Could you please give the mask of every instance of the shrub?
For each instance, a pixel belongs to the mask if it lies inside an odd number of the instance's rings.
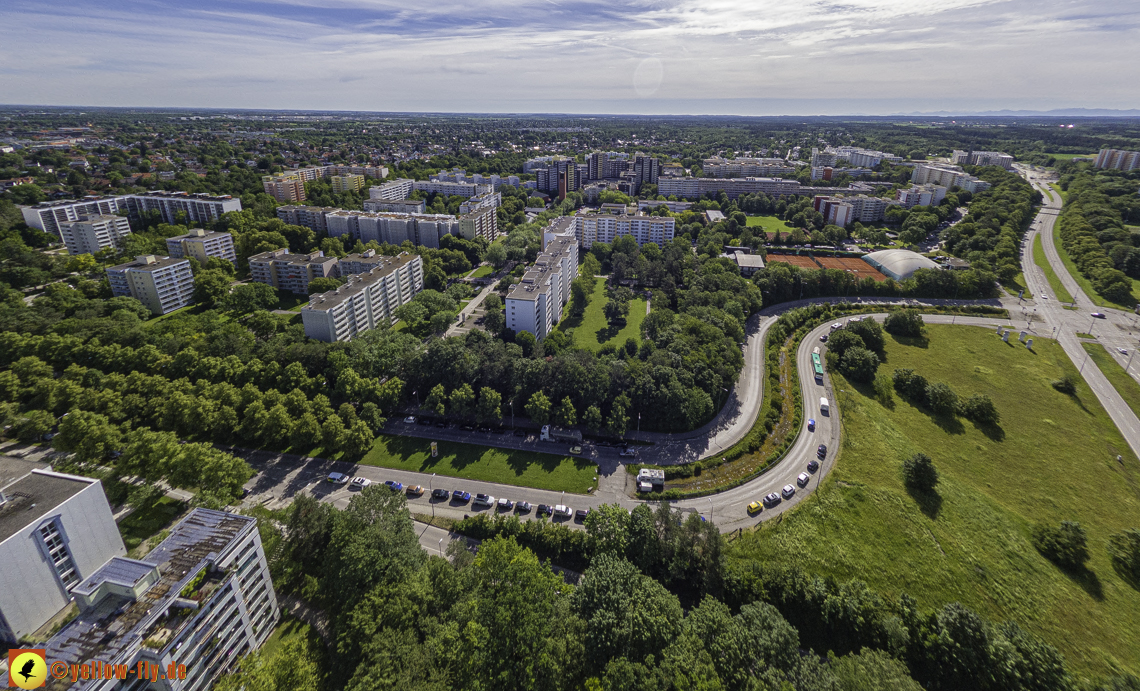
[[[982,394],[974,394],[961,403],[961,412],[963,416],[980,424],[996,424],[1000,421],[1000,416],[992,400],[988,395]]]
[[[891,312],[884,321],[883,328],[888,332],[897,336],[916,337],[921,335],[924,327],[924,323],[920,314],[916,310],[907,309]]]
[[[923,492],[931,492],[939,482],[939,475],[930,457],[920,451],[904,461],[902,468],[905,484],[912,489]]]
[[[1058,529],[1041,523],[1033,529],[1032,538],[1033,545],[1042,555],[1062,568],[1081,569],[1089,557],[1085,530],[1076,521],[1063,521]]]
[[[1109,539],[1108,552],[1115,568],[1124,576],[1132,580],[1136,583],[1140,583],[1140,529],[1134,528],[1111,535]]]
[[[855,346],[848,349],[841,359],[840,370],[844,375],[855,381],[868,383],[874,380],[879,364],[878,356],[870,350],[863,347]]]
[[[939,382],[930,384],[926,388],[926,402],[930,409],[937,414],[944,415],[952,415],[958,410],[958,396],[947,384]]]
[[[901,395],[909,399],[918,406],[926,403],[927,379],[910,369],[895,369],[892,378],[894,385]]]
[[[1076,390],[1076,383],[1075,378],[1067,374],[1060,379],[1050,382],[1053,388],[1062,393],[1069,395],[1073,395]]]

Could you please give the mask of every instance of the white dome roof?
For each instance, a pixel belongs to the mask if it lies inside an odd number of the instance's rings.
[[[865,255],[863,259],[886,275],[898,280],[908,280],[918,269],[937,269],[942,268],[930,259],[912,251],[901,249],[889,249],[878,251]]]

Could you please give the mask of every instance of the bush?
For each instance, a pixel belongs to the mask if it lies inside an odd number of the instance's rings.
[[[1062,393],[1069,395],[1073,395],[1076,390],[1076,383],[1075,378],[1070,375],[1066,375],[1058,380],[1051,382],[1053,388]]]
[[[958,410],[958,396],[947,384],[939,382],[930,384],[926,388],[926,398],[927,404],[931,410],[937,414],[944,415],[952,415]]]
[[[916,405],[922,405],[926,403],[927,379],[910,369],[897,369],[893,371],[892,379],[895,387],[901,395],[909,399]]]
[[[857,322],[849,323],[844,329],[860,337],[867,349],[876,352],[882,352],[885,344],[882,328],[878,322],[870,318],[865,318]]]
[[[848,349],[841,359],[840,366],[840,371],[845,376],[857,382],[869,383],[874,380],[879,364],[878,356],[867,348],[856,346]]]
[[[888,332],[894,335],[908,337],[916,337],[921,335],[924,327],[924,323],[921,316],[916,310],[909,309],[891,312],[884,321],[883,328]]]
[[[1000,421],[1000,416],[992,400],[988,395],[982,394],[974,394],[961,403],[961,413],[964,417],[980,424],[996,424]]]
[[[1115,568],[1125,577],[1131,579],[1135,584],[1140,584],[1140,529],[1134,528],[1111,535],[1109,539],[1108,552]]]
[[[1071,569],[1081,569],[1089,558],[1086,532],[1076,521],[1063,521],[1059,528],[1039,524],[1033,529],[1032,540],[1034,547],[1045,557],[1062,568]]]
[[[939,475],[930,457],[920,452],[905,460],[902,467],[905,484],[910,488],[922,492],[931,492],[939,482]]]

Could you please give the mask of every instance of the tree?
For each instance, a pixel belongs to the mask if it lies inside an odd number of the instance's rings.
[[[321,425],[317,417],[312,412],[305,412],[296,422],[291,433],[290,442],[295,452],[308,450],[321,444],[323,433]]]
[[[262,431],[262,441],[267,445],[274,446],[291,437],[294,425],[294,420],[284,405],[279,403],[268,410],[266,423]]]
[[[38,441],[54,426],[55,418],[49,412],[40,410],[32,410],[17,418],[13,424],[13,430],[19,440],[29,443]]]
[[[529,357],[533,351],[537,342],[535,336],[531,332],[523,330],[515,334],[515,343],[519,345],[522,349],[524,356]]]
[[[904,461],[902,468],[905,484],[912,489],[921,492],[928,493],[933,491],[939,481],[939,475],[930,457],[920,451]]]
[[[849,378],[858,382],[869,383],[874,380],[879,363],[878,356],[869,349],[856,346],[848,349],[844,354],[840,363],[840,371]]]
[[[346,454],[353,456],[362,456],[371,449],[375,438],[369,423],[358,418],[345,432],[342,447]]]
[[[940,382],[928,384],[926,391],[926,402],[930,409],[937,414],[942,415],[953,415],[958,408],[958,396],[947,384]]]
[[[856,322],[850,323],[846,326],[845,330],[850,331],[861,338],[866,348],[874,352],[878,353],[883,351],[885,343],[882,328],[877,321],[867,318]]]
[[[68,271],[83,274],[93,273],[99,270],[99,263],[90,253],[86,253],[70,257],[67,265]]]
[[[87,411],[77,410],[68,414],[60,424],[58,434],[52,441],[53,447],[62,451],[75,453],[78,460],[85,463],[98,462],[109,456],[112,451],[118,450],[122,440],[122,436],[118,428],[111,424],[105,416]]]
[[[1035,548],[1045,557],[1062,568],[1072,570],[1082,569],[1089,557],[1086,532],[1077,521],[1062,521],[1058,529],[1041,523],[1034,527],[1031,538]]]
[[[456,320],[456,313],[448,312],[437,312],[430,317],[429,322],[432,333],[438,335],[445,333]]]
[[[894,370],[892,377],[893,384],[900,394],[910,399],[917,405],[925,404],[928,384],[926,378],[914,372],[914,370],[901,368]]]
[[[343,284],[342,280],[332,277],[317,277],[310,280],[308,288],[308,294],[311,295],[334,291]]]
[[[614,402],[611,408],[611,412],[606,424],[606,429],[612,434],[622,437],[628,428],[629,422],[629,418],[627,412],[629,405],[629,397],[622,393]]]
[[[859,336],[849,329],[845,328],[834,331],[829,337],[827,344],[828,352],[835,353],[840,362],[848,349],[854,347],[866,348],[866,345],[860,336]]]
[[[618,505],[614,504],[605,504],[589,512],[585,521],[585,529],[590,538],[590,551],[594,559],[603,554],[610,554],[620,557],[625,556],[629,540],[629,533],[630,513]]]
[[[213,307],[227,296],[231,280],[230,276],[222,271],[212,270],[202,270],[194,278],[194,290],[193,295],[196,302],[207,307]]]
[[[541,425],[545,425],[550,422],[552,405],[548,397],[541,391],[536,391],[526,403],[525,408],[527,414],[534,423]]]
[[[905,309],[891,312],[884,320],[883,328],[888,332],[897,336],[910,337],[918,337],[923,333],[924,323],[920,313],[912,309]]]
[[[321,687],[321,671],[308,638],[301,636],[286,638],[280,649],[271,654],[261,650],[252,652],[240,660],[238,671],[221,676],[215,687],[218,691],[318,691]]]
[[[261,310],[271,310],[277,308],[280,302],[277,292],[270,286],[264,283],[252,282],[236,286],[230,294],[226,296],[222,304],[223,308],[240,314],[246,314]]]
[[[321,427],[321,436],[323,445],[328,452],[334,452],[341,449],[344,441],[345,427],[342,418],[336,414],[332,414],[327,417]]]
[[[475,411],[476,395],[470,384],[465,383],[451,392],[449,400],[449,411],[452,416],[462,419],[470,417]]]
[[[488,247],[483,256],[483,260],[489,263],[497,269],[503,266],[507,260],[507,250],[505,244],[501,242],[495,242]]]
[[[1108,543],[1108,552],[1114,567],[1121,575],[1132,582],[1135,587],[1140,587],[1140,529],[1132,528],[1110,535]]]
[[[448,399],[445,386],[441,383],[431,389],[425,401],[425,407],[435,414],[442,417],[446,412],[446,406]]]
[[[501,410],[502,401],[500,393],[494,389],[489,387],[482,387],[480,391],[479,398],[476,410],[476,417],[479,423],[499,423],[502,417]]]
[[[595,404],[588,407],[583,416],[583,423],[590,431],[595,433],[600,430],[603,424],[603,419],[601,411]]]
[[[583,314],[591,299],[595,284],[596,279],[591,276],[586,276],[582,275],[575,279],[571,283],[571,310],[572,314],[579,316]],[[592,258],[594,255],[586,255]]]
[[[260,310],[251,314],[246,321],[246,325],[255,335],[258,339],[263,341],[267,340],[277,333],[280,323],[278,319],[268,311]]]
[[[905,665],[885,651],[866,648],[857,654],[853,653],[841,657],[829,656],[829,664],[838,680],[838,691],[863,691],[868,688],[884,691],[922,691],[922,686],[911,678]]]
[[[614,327],[624,325],[630,309],[628,302],[624,302],[614,299],[609,299],[606,303],[603,309],[603,313],[610,325]]]
[[[577,423],[577,416],[575,408],[572,401],[569,396],[565,396],[558,408],[554,412],[554,420],[556,424],[569,427]]]
[[[991,398],[985,394],[973,394],[962,402],[961,407],[963,416],[980,424],[987,425],[996,425],[1000,420],[1000,416]]]

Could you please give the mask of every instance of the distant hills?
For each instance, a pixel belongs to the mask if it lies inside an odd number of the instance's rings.
[[[1123,117],[1127,118],[1140,117],[1140,109],[1129,109],[1125,110],[1093,108],[1066,108],[1042,111],[1038,110],[1005,110],[970,112],[939,111],[929,112],[916,112],[901,114],[899,115],[920,116],[998,117]]]

